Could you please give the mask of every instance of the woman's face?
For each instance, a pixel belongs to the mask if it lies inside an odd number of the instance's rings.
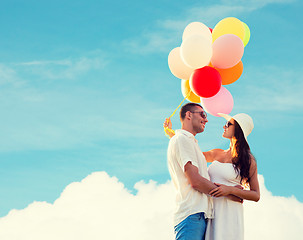
[[[225,138],[231,139],[234,135],[235,131],[235,124],[234,126],[235,122],[234,119],[230,119],[224,126],[223,125],[224,131],[222,136]]]

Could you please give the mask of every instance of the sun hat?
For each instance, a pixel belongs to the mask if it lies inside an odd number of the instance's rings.
[[[253,120],[252,119],[248,114],[242,113],[237,114],[233,116],[230,116],[226,114],[222,113],[219,113],[217,114],[224,118],[228,121],[231,119],[234,119],[238,123],[242,130],[245,138],[247,142],[247,136],[251,133],[253,128],[254,128]]]

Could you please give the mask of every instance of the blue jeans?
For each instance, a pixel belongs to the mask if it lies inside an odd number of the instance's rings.
[[[206,224],[207,224],[203,212],[199,213],[197,213],[189,216],[177,225],[175,227],[175,232],[176,240],[204,240],[205,238]]]

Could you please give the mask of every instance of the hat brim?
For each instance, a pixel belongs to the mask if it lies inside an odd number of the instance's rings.
[[[238,120],[233,117],[227,114],[222,113],[218,113],[218,115],[224,118],[228,121],[230,121],[230,119],[234,119],[239,125],[247,142],[248,142],[247,139],[247,135],[243,130],[241,126],[238,121],[236,121]],[[235,117],[237,116],[236,114]]]
[[[218,115],[224,118],[228,121],[233,118],[230,116],[230,115],[222,113],[218,113]]]

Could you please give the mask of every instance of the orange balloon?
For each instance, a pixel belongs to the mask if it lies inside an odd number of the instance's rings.
[[[232,83],[238,80],[242,74],[243,70],[243,64],[241,60],[239,63],[234,66],[230,68],[224,69],[214,68],[220,73],[222,80],[222,85],[227,85]],[[209,66],[213,67],[210,63]]]
[[[191,92],[187,98],[186,99],[191,102],[198,103],[200,103],[200,97],[196,95],[196,94],[191,91],[189,83],[189,80],[183,80],[182,78],[181,83],[181,90],[184,97],[186,97],[188,94],[190,90]]]

